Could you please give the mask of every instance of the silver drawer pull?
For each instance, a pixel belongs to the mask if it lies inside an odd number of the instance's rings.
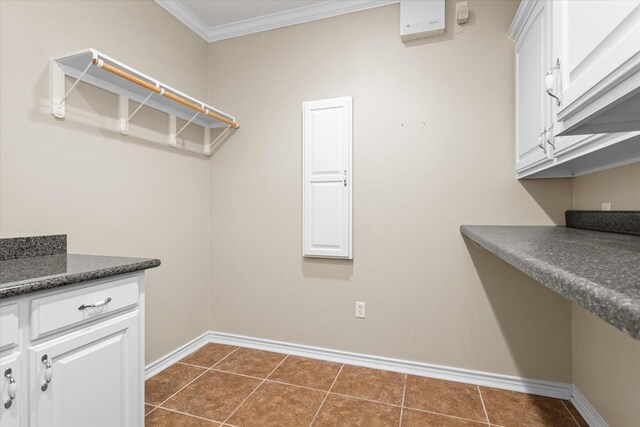
[[[48,355],[44,354],[41,359],[41,362],[45,365],[44,376],[45,382],[41,385],[41,389],[42,391],[46,391],[50,382],[52,381],[52,367],[48,359]]]
[[[90,304],[84,304],[79,306],[77,310],[83,310],[87,308],[93,308],[103,306],[107,304],[112,301],[111,297],[107,297],[105,300],[98,302]]]
[[[17,389],[17,385],[15,380],[12,374],[12,370],[13,369],[9,368],[5,370],[4,375],[9,381],[8,392],[9,399],[4,402],[4,408],[7,409],[11,408],[12,403],[16,396]]]

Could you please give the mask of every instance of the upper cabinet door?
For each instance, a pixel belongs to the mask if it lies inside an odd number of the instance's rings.
[[[584,104],[593,103],[589,98],[597,97],[602,94],[583,95],[599,85],[601,89],[597,92],[607,92],[629,77],[630,74],[640,66],[640,0],[557,0],[553,2],[553,15],[554,65],[559,58],[561,65],[558,72],[560,79],[556,77],[555,90],[561,94],[561,104],[558,111],[558,117],[562,120],[572,114]]]
[[[352,259],[352,97],[342,97],[303,103],[303,256]]]
[[[546,0],[531,3],[532,7],[527,11],[528,17],[516,36],[515,52],[516,82],[516,170],[520,171],[531,167],[548,159],[546,142],[544,132],[550,120],[550,104],[544,89],[545,81],[545,74],[549,64],[550,51],[549,28],[549,13]]]

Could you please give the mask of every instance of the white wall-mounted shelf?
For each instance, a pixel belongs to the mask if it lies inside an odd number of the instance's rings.
[[[140,106],[129,115],[129,99],[169,114],[168,144],[175,147],[177,137],[188,124],[194,123],[205,128],[204,154],[209,155],[213,147],[239,126],[234,117],[180,91],[156,79],[150,77],[92,48],[71,55],[51,60],[52,114],[58,118],[65,118],[65,98],[80,80],[87,83],[119,95],[118,109],[119,113],[118,127],[119,132],[126,135],[129,130],[129,121],[137,112]],[[226,128],[213,142],[210,138],[211,128]],[[67,91],[65,87],[65,79],[67,75],[77,80]],[[176,117],[187,120],[187,124],[176,131]]]

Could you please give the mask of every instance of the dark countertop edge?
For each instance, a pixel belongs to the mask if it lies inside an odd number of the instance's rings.
[[[150,259],[142,261],[80,273],[72,274],[63,274],[52,276],[48,276],[17,282],[13,286],[0,289],[0,300],[4,299],[33,293],[45,290],[53,289],[83,282],[116,276],[157,267],[162,263],[159,259]]]
[[[640,340],[640,331],[637,327],[640,322],[640,311],[624,304],[616,303],[621,298],[628,301],[628,297],[596,282],[590,281],[567,271],[562,274],[557,274],[557,268],[542,260],[538,260],[538,266],[532,266],[528,262],[515,262],[524,256],[519,251],[512,251],[495,244],[472,231],[467,225],[460,225],[461,233],[505,262],[523,272],[550,289],[584,309],[634,338]],[[611,311],[610,303],[612,302],[618,312],[625,312],[629,320],[622,320]],[[591,301],[596,303],[590,303],[578,297],[585,293],[589,295]],[[583,284],[588,284],[598,287],[598,292],[594,292]],[[552,283],[546,280],[550,274],[559,284]],[[602,231],[582,230],[585,232],[602,233]],[[608,315],[603,315],[603,310]]]

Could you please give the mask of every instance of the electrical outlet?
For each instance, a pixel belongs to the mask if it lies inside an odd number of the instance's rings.
[[[362,302],[356,301],[356,307],[355,314],[356,318],[365,318],[365,302]]]
[[[601,210],[604,211],[611,211],[611,202],[602,202],[601,206]]]

